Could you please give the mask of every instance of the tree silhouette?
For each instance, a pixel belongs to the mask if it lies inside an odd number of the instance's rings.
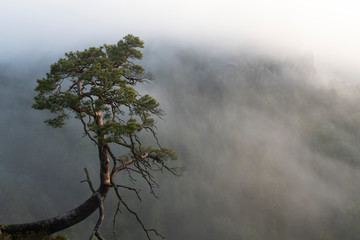
[[[98,209],[100,213],[98,221],[90,237],[95,236],[99,239],[103,239],[99,231],[104,215],[103,203],[109,191],[114,190],[118,200],[118,213],[119,205],[123,205],[130,213],[134,215],[149,239],[154,235],[165,238],[154,229],[146,227],[136,211],[132,210],[120,195],[121,188],[135,192],[139,199],[138,189],[117,183],[115,177],[119,172],[123,172],[132,179],[140,176],[148,185],[152,194],[156,196],[153,188],[158,186],[153,174],[156,171],[168,171],[176,175],[177,169],[166,164],[168,160],[176,160],[176,155],[173,150],[160,146],[155,130],[155,117],[161,117],[164,113],[159,107],[159,103],[152,97],[148,95],[142,95],[135,89],[135,85],[150,81],[153,77],[134,61],[142,59],[142,53],[138,50],[143,47],[143,42],[137,37],[128,35],[115,45],[104,45],[98,48],[92,47],[83,51],[70,52],[50,66],[50,71],[45,78],[37,80],[35,101],[33,108],[41,110],[48,110],[55,114],[54,118],[44,121],[52,127],[62,127],[67,119],[76,117],[82,124],[84,134],[97,146],[100,166],[100,185],[95,191],[86,168],[87,179],[83,181],[88,182],[93,194],[87,201],[71,211],[53,218],[31,223],[6,225],[1,225],[0,229],[3,233],[14,234],[40,233],[46,235],[60,231],[82,221]],[[143,145],[140,136],[143,132],[148,132],[156,140],[156,147]],[[122,155],[116,156],[119,151]]]

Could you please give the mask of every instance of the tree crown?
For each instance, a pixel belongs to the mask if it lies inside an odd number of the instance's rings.
[[[146,82],[152,79],[152,75],[146,72],[142,66],[138,65],[133,61],[142,59],[141,49],[144,43],[137,37],[128,35],[116,44],[90,48],[80,51],[66,53],[64,58],[51,65],[50,71],[45,78],[37,80],[38,84],[34,91],[38,91],[33,108],[42,110],[46,109],[57,115],[55,118],[46,120],[46,123],[54,127],[62,127],[66,119],[73,115],[82,122],[85,134],[98,145],[115,144],[128,148],[130,157],[141,159],[146,150],[152,160],[160,161],[161,169],[165,166],[162,160],[171,159],[176,159],[176,154],[172,150],[158,146],[157,148],[142,145],[138,136],[139,131],[145,130],[151,133],[157,141],[155,130],[155,117],[161,117],[164,113],[159,107],[159,103],[152,97],[148,95],[141,95],[135,88],[135,84]]]

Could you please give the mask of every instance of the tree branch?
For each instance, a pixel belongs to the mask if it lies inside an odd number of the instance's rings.
[[[67,228],[72,226],[82,221],[92,214],[99,206],[97,197],[94,193],[89,199],[82,204],[76,208],[66,213],[49,219],[43,220],[36,222],[22,224],[18,224],[2,225],[1,228],[2,233],[11,234],[15,234],[20,233],[25,234],[29,232],[41,233],[44,234],[49,235]],[[101,185],[97,191],[104,199],[110,187],[109,186]]]
[[[142,200],[139,194],[140,190],[138,191],[137,189],[133,188],[123,185],[116,184],[116,187],[119,187],[124,188],[128,190],[134,191],[137,196],[137,197],[141,203]]]
[[[114,168],[111,174],[112,178],[113,177],[120,171],[124,169],[135,161],[135,158],[133,158],[128,161],[122,164],[121,166]],[[147,157],[148,155],[148,153],[146,153],[142,156],[140,157],[143,158],[143,159]]]
[[[117,197],[119,200],[125,207],[128,211],[129,213],[133,214],[141,226],[146,235],[148,240],[151,240],[150,234],[148,233],[152,232],[157,236],[161,237],[162,239],[166,239],[165,238],[162,234],[158,233],[156,229],[151,228],[151,229],[146,228],[144,224],[136,212],[131,209],[122,198],[119,193],[118,189],[114,183],[112,183]]]
[[[87,178],[86,180],[83,180],[79,183],[88,182],[90,188],[93,194],[94,192],[95,194],[95,191],[91,181],[89,175],[87,168],[84,168],[84,170],[86,174]]]
[[[84,120],[80,112],[80,119],[83,125],[84,133],[84,135],[87,135],[91,141],[93,141],[97,146],[98,144],[98,143],[90,134],[87,129],[87,125]]]
[[[103,200],[100,194],[98,193],[94,194],[97,196],[99,204],[99,216],[98,221],[94,228],[94,230],[92,234],[89,239],[90,240],[92,239],[94,235],[99,239],[97,240],[105,240],[101,235],[99,231],[101,225],[104,219],[104,211]]]
[[[114,215],[113,220],[113,235],[114,239],[118,239],[116,237],[116,217],[119,212],[121,213],[120,207],[120,203],[122,202],[118,201],[117,208]]]

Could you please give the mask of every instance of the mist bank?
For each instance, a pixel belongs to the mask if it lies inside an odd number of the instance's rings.
[[[161,106],[167,113],[163,120],[158,120],[159,139],[178,152],[180,164],[186,168],[182,177],[178,178],[159,174],[160,187],[157,192],[160,199],[153,199],[147,193],[146,185],[142,186],[143,201],[140,205],[132,193],[122,193],[137,209],[147,225],[157,227],[170,239],[350,239],[356,239],[360,232],[358,224],[360,201],[359,173],[360,161],[360,108],[356,85],[330,83],[333,76],[324,74],[317,68],[313,54],[305,54],[290,58],[254,50],[244,50],[236,52],[163,44],[159,46],[151,43],[146,49],[143,64],[156,78],[152,83],[143,85],[139,90],[148,92],[159,100]],[[31,109],[35,79],[45,73],[54,55],[37,62],[25,61],[21,65],[9,64],[0,66],[2,70],[0,77],[4,87],[0,89],[2,115],[0,119],[1,130],[5,137],[0,139],[0,174],[1,207],[7,210],[0,213],[0,222],[17,221],[29,221],[69,210],[88,197],[90,193],[86,186],[78,183],[85,178],[82,168],[88,166],[95,183],[97,178],[96,150],[93,145],[81,138],[81,131],[73,121],[63,129],[52,129],[41,123],[49,114]],[[119,217],[118,237],[142,239],[144,235],[134,219],[124,211]],[[93,226],[94,217],[64,233],[75,239],[87,237]],[[112,217],[108,217],[101,232],[111,240]],[[111,207],[117,203],[113,200],[106,204],[107,216],[112,216]],[[129,181],[123,177],[121,181]]]
[[[193,51],[189,53],[182,50],[177,52],[154,71],[159,76],[165,76],[156,84],[158,95],[165,94],[164,100],[167,113],[166,126],[166,135],[176,136],[176,146],[181,146],[183,157],[189,175],[183,179],[182,189],[172,194],[176,196],[192,196],[188,199],[196,199],[195,203],[183,197],[183,203],[192,202],[192,211],[187,211],[188,207],[185,203],[182,211],[189,215],[185,222],[188,235],[187,238],[234,239],[335,239],[346,238],[355,239],[358,233],[357,214],[359,166],[359,121],[358,90],[356,86],[332,84],[318,84],[323,75],[318,75],[311,58],[302,58],[297,61],[280,59],[276,56],[243,54],[239,55],[216,56],[202,52]],[[176,197],[171,202],[177,202]]]

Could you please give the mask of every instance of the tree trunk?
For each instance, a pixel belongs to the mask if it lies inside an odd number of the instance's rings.
[[[87,200],[82,204],[76,208],[64,214],[48,219],[36,222],[30,223],[21,224],[1,225],[0,228],[1,232],[10,234],[19,233],[25,234],[33,232],[42,234],[49,235],[67,228],[72,226],[82,221],[92,214],[92,213],[98,209],[99,205],[97,194],[100,194],[101,198],[105,198],[111,186],[107,185],[101,184],[98,190]]]
[[[18,233],[23,234],[35,233],[43,235],[49,235],[67,228],[72,226],[82,221],[91,215],[95,211],[99,208],[99,197],[104,200],[110,188],[110,181],[109,160],[108,151],[104,145],[101,146],[99,145],[100,175],[100,179],[101,181],[99,189],[87,200],[82,204],[76,208],[64,214],[48,219],[35,222],[22,224],[0,225],[0,233],[14,234]]]
[[[106,136],[101,129],[103,122],[101,111],[97,111],[94,116],[96,123],[99,128],[97,134],[99,137],[98,147],[100,167],[100,187],[91,197],[78,207],[64,214],[48,219],[35,222],[22,224],[0,225],[0,232],[9,234],[22,233],[20,234],[37,233],[44,235],[49,235],[72,226],[82,221],[91,215],[96,210],[100,207],[99,202],[99,196],[102,203],[103,202],[111,186],[110,177],[110,164],[109,153],[105,141]],[[81,94],[81,81],[79,81],[78,87]]]

